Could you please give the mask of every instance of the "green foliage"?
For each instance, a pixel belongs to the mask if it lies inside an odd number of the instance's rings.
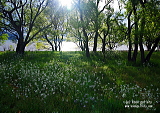
[[[6,39],[7,41],[8,38],[8,34],[1,34],[0,37],[0,45],[4,43]]]
[[[0,52],[0,82],[1,86],[0,91],[0,105],[1,107],[0,112],[46,112],[89,113],[91,112],[96,113],[101,113],[105,112],[112,113],[122,112],[126,113],[131,112],[139,112],[143,113],[148,112],[156,112],[159,107],[156,101],[159,101],[159,67],[160,63],[159,56],[159,52],[156,52],[153,57],[150,64],[144,66],[131,64],[126,61],[125,58],[127,54],[124,52],[108,51],[110,52],[106,52],[106,58],[104,62],[103,55],[99,52],[95,53],[91,53],[91,59],[86,58],[82,52],[28,52],[23,56],[16,55],[12,52]],[[143,100],[152,102],[153,107],[148,108],[144,107],[136,108],[125,108],[126,101],[145,101]]]
[[[36,49],[38,49],[39,50],[44,48],[44,43],[42,42],[37,42],[36,45]]]

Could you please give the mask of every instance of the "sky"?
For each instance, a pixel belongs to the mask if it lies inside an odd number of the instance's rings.
[[[59,0],[62,6],[65,6],[69,9],[71,9],[72,5],[72,0]],[[117,11],[119,10],[118,1],[117,0],[113,0],[113,3],[112,1],[111,6],[113,6],[114,10]],[[100,4],[100,8],[104,8],[103,7],[105,4],[105,0],[101,0]]]
[[[111,7],[115,8],[114,9],[114,11],[119,11],[118,1],[116,0],[112,0],[114,1],[110,3]],[[105,0],[102,0],[100,3],[100,9],[101,7],[102,9],[105,4]]]

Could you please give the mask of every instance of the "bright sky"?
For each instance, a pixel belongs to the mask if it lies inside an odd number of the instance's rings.
[[[113,5],[114,11],[119,11],[119,7],[118,2],[117,0],[114,0]]]
[[[66,9],[71,9],[72,4],[72,0],[59,0],[62,6],[66,6],[68,8]]]
[[[65,6],[69,9],[71,9],[72,5],[72,0],[59,0],[62,6]],[[113,0],[114,2],[110,4],[112,8],[113,6],[114,8],[114,10],[117,11],[119,10],[119,8],[117,0]],[[100,8],[104,8],[103,7],[105,4],[105,0],[101,0],[100,4]]]

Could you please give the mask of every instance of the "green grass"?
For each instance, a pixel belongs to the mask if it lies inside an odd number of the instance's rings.
[[[160,83],[160,58],[160,52],[155,52],[153,55],[150,63],[143,65],[139,63],[135,64],[132,64],[126,60],[127,56],[127,52],[112,51],[106,52],[106,56],[105,60],[100,52],[95,53],[91,53],[91,58],[86,58],[84,52],[49,52],[26,52],[25,55],[21,56],[16,55],[14,52],[0,52],[0,112],[15,113],[13,112],[32,113],[102,113],[149,113],[160,112],[159,97],[160,93],[159,89]],[[142,107],[135,106],[141,104],[139,103],[144,103]],[[126,105],[130,105],[127,109]]]

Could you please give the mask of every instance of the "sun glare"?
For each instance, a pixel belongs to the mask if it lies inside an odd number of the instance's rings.
[[[67,9],[71,9],[72,4],[72,0],[59,0],[61,5],[64,6],[68,7],[67,8]]]

